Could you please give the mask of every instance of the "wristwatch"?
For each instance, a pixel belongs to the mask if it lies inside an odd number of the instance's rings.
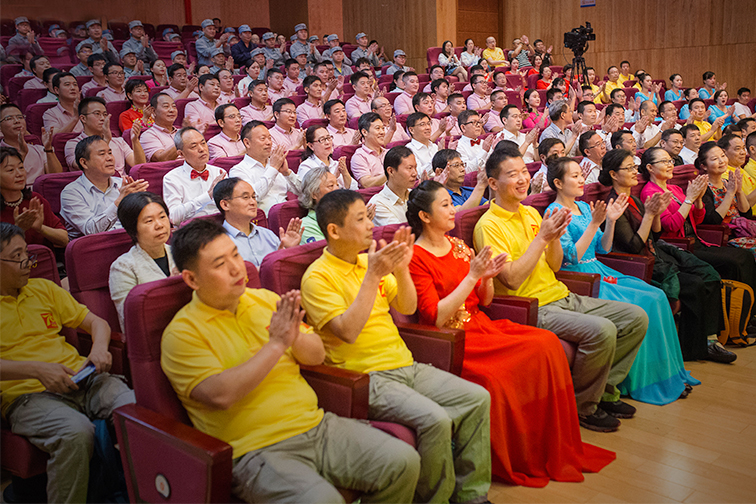
[[[693,201],[687,198],[685,199],[683,204],[688,204],[692,206],[693,206]]]

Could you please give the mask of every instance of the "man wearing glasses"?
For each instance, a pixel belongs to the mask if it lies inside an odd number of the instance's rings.
[[[466,163],[466,172],[476,172],[481,168],[485,167],[485,164],[490,154],[493,150],[494,142],[498,143],[500,136],[490,135],[483,141],[479,138],[483,131],[484,122],[477,111],[468,109],[461,112],[458,117],[459,124],[462,134],[457,145],[457,149],[463,162]]]
[[[526,134],[520,132],[523,122],[523,117],[521,111],[514,105],[507,105],[500,111],[500,118],[504,129],[497,135],[500,139],[512,141],[518,145],[521,154],[525,163],[530,163],[536,161],[536,150],[538,147],[538,128],[533,128]]]
[[[27,175],[26,182],[27,187],[31,187],[36,178],[47,173],[58,173],[64,171],[55,153],[52,145],[53,131],[43,131],[43,145],[31,145],[26,143],[25,134],[27,129],[25,117],[16,104],[8,103],[0,106],[0,132],[3,136],[0,146],[14,148],[21,154]]]
[[[679,130],[672,128],[672,129],[663,130],[659,146],[669,154],[673,161],[675,166],[679,166],[685,164],[685,163],[680,155],[684,142],[682,134]]]
[[[125,77],[125,72],[122,66],[117,63],[107,63],[103,70],[107,83],[107,87],[103,90],[97,93],[97,96],[103,98],[106,103],[117,101],[122,101],[127,100],[127,98],[124,87]]]
[[[586,184],[598,182],[598,176],[601,170],[603,157],[607,152],[605,141],[594,131],[589,131],[580,135],[579,144],[579,149],[583,158],[580,163],[581,170]]]
[[[109,145],[115,159],[116,176],[121,177],[126,173],[125,167],[127,163],[130,168],[147,161],[139,139],[140,128],[136,122],[131,131],[132,148],[122,137],[113,137],[110,128],[110,115],[107,111],[105,99],[98,97],[89,97],[81,100],[78,107],[79,116],[83,129],[81,134],[67,142],[64,150],[66,161],[69,167],[74,169],[78,168],[75,157],[75,148],[80,140],[93,135],[100,135]]]
[[[120,378],[108,374],[113,359],[108,350],[110,331],[108,324],[79,303],[65,290],[48,280],[30,278],[31,269],[36,266],[36,257],[28,253],[23,231],[15,225],[0,222],[0,330],[3,336],[0,342],[0,396],[2,400],[2,415],[9,420],[13,433],[26,437],[30,442],[50,456],[47,466],[47,497],[50,502],[86,502],[90,459],[94,443],[94,419],[110,419],[115,408],[135,402],[134,394]],[[82,356],[60,333],[63,325],[92,334],[92,349],[87,357]],[[75,375],[90,364],[94,366],[94,372],[79,381]]]
[[[420,112],[416,112],[409,115],[407,122],[407,128],[412,138],[410,142],[407,146],[414,155],[414,161],[416,161],[417,173],[419,177],[432,178],[433,174],[431,165],[433,157],[438,151],[438,146],[431,141],[432,133],[432,122],[429,116]]]
[[[387,152],[384,161],[384,170],[387,181],[383,188],[370,199],[368,205],[375,205],[375,214],[372,220],[375,226],[406,223],[407,203],[410,191],[416,184],[418,176],[418,165],[412,151],[406,146],[397,146]],[[416,113],[410,115],[409,121],[414,116],[423,114]],[[428,130],[430,125],[428,120]]]

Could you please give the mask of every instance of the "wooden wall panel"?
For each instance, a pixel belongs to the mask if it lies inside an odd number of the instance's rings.
[[[299,23],[307,23],[308,19],[308,0],[286,0],[284,1],[270,0],[269,5],[270,28],[277,33],[286,35],[287,38],[294,33],[294,26]]]
[[[343,19],[343,4],[342,0],[311,0],[308,5],[308,19],[307,23],[310,34],[315,34],[322,38],[324,34],[338,34],[341,42],[346,42],[353,43],[355,35],[345,38]],[[351,37],[351,41],[346,39]]]
[[[630,61],[633,70],[641,68],[651,73],[654,78],[667,78],[673,73],[680,73],[686,85],[701,86],[701,74],[708,69],[716,72],[719,82],[728,82],[728,89],[735,90],[742,85],[756,90],[756,6],[756,0],[627,0],[619,1],[597,0],[597,7],[579,8],[579,1],[531,0],[527,3],[505,0],[499,0],[504,21],[502,29],[505,42],[526,33],[532,40],[539,38],[554,46],[555,64],[562,64],[572,60],[572,52],[563,48],[563,33],[588,21],[592,24],[597,36],[585,56],[588,65],[596,67],[599,74],[603,76],[607,67],[626,59]]]
[[[495,36],[498,43],[501,36],[500,23],[500,4],[499,0],[464,0],[458,3],[457,16],[457,29],[455,46],[461,46],[467,38],[472,38],[477,46],[481,47],[485,47],[485,39],[489,36]]]
[[[131,0],[127,1],[117,0],[65,0],[61,1],[45,0],[2,0],[1,17],[12,19],[21,15],[40,20],[53,19],[58,19],[66,22],[86,20],[94,18],[124,22],[128,22],[134,19],[138,19],[155,24],[166,23],[184,24],[184,5],[183,0],[160,0],[159,9],[155,1],[145,0]]]
[[[192,8],[192,24],[199,25],[204,19],[216,17],[220,18],[224,26],[233,26],[237,27],[242,24],[247,24],[251,27],[270,27],[270,15],[269,2],[266,0],[254,0],[243,2],[232,0],[191,0]]]

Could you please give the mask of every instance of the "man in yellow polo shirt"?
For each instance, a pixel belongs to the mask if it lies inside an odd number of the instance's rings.
[[[611,92],[615,89],[623,89],[624,85],[620,80],[620,74],[619,69],[615,66],[610,66],[607,71],[608,80],[600,86],[600,93],[601,103],[607,104],[612,103],[611,96]]]
[[[747,174],[755,179],[756,179],[756,130],[747,136],[745,140],[746,147],[750,158],[744,169]]]
[[[415,497],[415,502],[485,502],[491,480],[491,461],[489,432],[490,396],[484,388],[448,373],[414,361],[411,353],[401,338],[389,312],[390,307],[406,315],[416,311],[417,295],[409,271],[414,239],[409,228],[401,227],[390,244],[384,244],[378,252],[372,237],[373,224],[366,216],[366,206],[360,194],[345,189],[326,194],[318,203],[316,214],[319,226],[328,240],[323,255],[308,268],[302,279],[302,300],[308,319],[325,342],[326,364],[370,374],[370,419],[398,422],[413,428],[417,435],[417,450],[421,458],[421,469]]]
[[[411,502],[419,471],[419,457],[409,445],[361,422],[327,413],[318,408],[316,395],[299,372],[299,364],[321,364],[325,355],[322,341],[302,321],[299,291],[292,291],[281,297],[264,289],[247,289],[245,264],[234,243],[221,226],[210,221],[195,220],[175,232],[172,248],[175,262],[185,281],[194,291],[191,302],[179,311],[164,331],[161,347],[161,365],[196,428],[230,444],[233,449],[233,493],[248,502],[344,502],[334,485],[364,491],[363,500],[370,502]]]
[[[504,52],[501,48],[496,46],[496,40],[493,36],[486,39],[486,49],[483,50],[482,54],[482,58],[486,60],[492,69],[503,67],[509,67],[509,63]]]
[[[539,300],[538,326],[556,333],[561,338],[578,346],[572,370],[573,382],[581,425],[592,430],[606,432],[616,430],[620,424],[619,418],[630,418],[635,412],[635,408],[621,401],[617,386],[627,375],[647,330],[648,318],[643,309],[630,304],[581,296],[569,292],[566,286],[555,278],[554,272],[560,269],[563,257],[560,238],[566,232],[572,212],[566,208],[546,215],[543,221],[535,208],[521,205],[521,201],[527,197],[530,175],[518,149],[500,144],[486,163],[489,185],[494,196],[489,209],[475,225],[474,244],[477,251],[489,244],[494,254],[508,253],[508,262],[504,269],[494,280],[495,294],[535,297]]]
[[[2,222],[0,226],[0,354],[0,391],[2,399],[2,414],[9,422],[14,433],[27,437],[30,442],[51,456],[47,466],[47,502],[86,502],[89,476],[89,464],[94,445],[94,419],[109,419],[117,407],[135,402],[134,394],[121,378],[108,374],[113,359],[108,351],[110,332],[108,324],[74,299],[69,293],[49,280],[28,278],[36,259],[28,255],[23,231],[14,225]],[[84,357],[59,334],[63,326],[80,329],[92,335],[93,346],[88,357]],[[95,372],[80,379],[75,373],[92,364]]]
[[[716,119],[713,124],[706,121],[706,106],[704,100],[700,98],[695,98],[689,101],[690,118],[687,120],[698,128],[701,134],[701,143],[711,140],[717,140],[721,135],[721,128],[724,123],[725,116],[721,116]]]
[[[749,204],[752,208],[756,202],[756,178],[750,174],[743,168],[746,158],[746,148],[745,143],[741,137],[733,134],[727,134],[718,140],[717,144],[725,153],[728,159],[728,171],[725,175],[726,179],[730,172],[740,171],[742,178],[742,186],[743,190],[748,197]]]

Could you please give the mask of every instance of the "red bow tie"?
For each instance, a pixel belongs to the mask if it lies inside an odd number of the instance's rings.
[[[470,142],[472,146],[479,145],[480,145],[482,141],[481,139],[477,139],[475,140],[471,140]]]
[[[190,176],[192,180],[199,177],[200,178],[204,181],[207,181],[209,177],[209,172],[207,169],[202,172],[197,172],[199,171],[193,170],[191,172],[191,176]]]

